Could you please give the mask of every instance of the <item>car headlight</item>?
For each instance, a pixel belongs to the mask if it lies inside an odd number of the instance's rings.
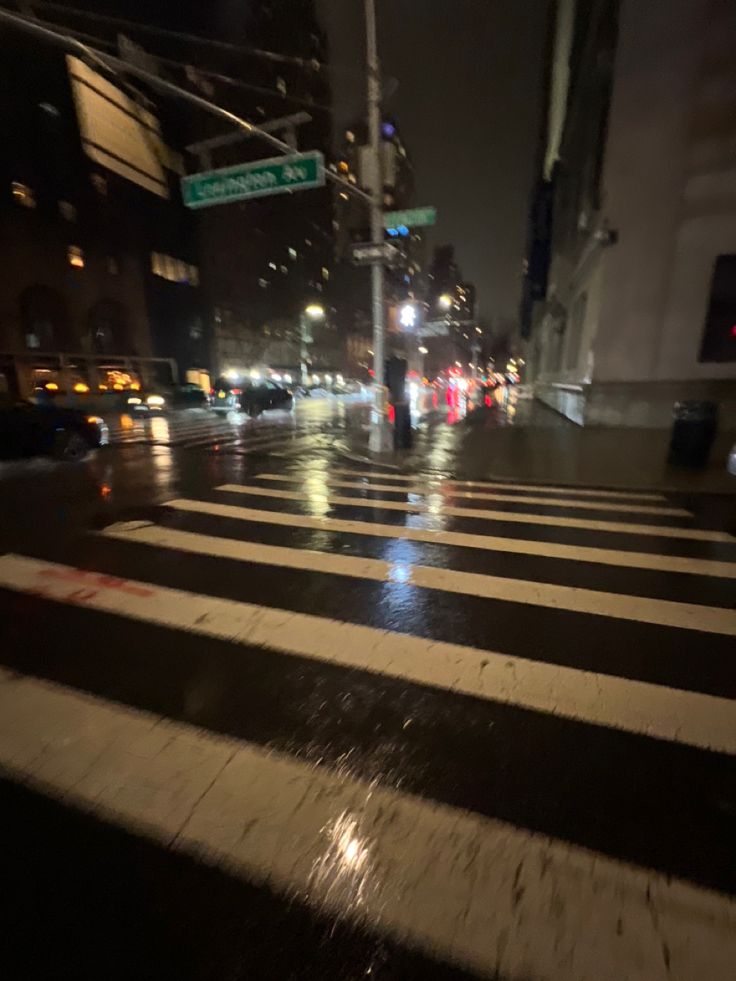
[[[128,405],[138,405],[142,404],[142,400],[141,398],[136,396],[137,397],[129,397],[127,401]]]
[[[161,407],[165,405],[165,400],[162,396],[156,395],[151,395],[146,399],[148,406]]]

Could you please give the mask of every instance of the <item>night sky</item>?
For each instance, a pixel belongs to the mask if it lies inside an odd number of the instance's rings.
[[[539,121],[541,57],[545,0],[378,0],[379,49],[384,77],[393,75],[399,83],[393,96],[385,102],[385,111],[395,117],[415,166],[417,178],[417,204],[435,204],[440,212],[432,243],[453,243],[464,276],[477,284],[482,319],[517,316],[528,202]],[[365,113],[365,83],[358,74],[364,58],[363,0],[317,0],[330,36],[338,126]]]

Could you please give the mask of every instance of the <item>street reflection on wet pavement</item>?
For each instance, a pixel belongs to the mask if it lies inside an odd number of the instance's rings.
[[[515,389],[494,392],[491,406],[458,399],[422,416],[412,451],[375,461],[366,452],[370,406],[358,400],[314,399],[256,420],[194,413],[117,423],[110,448],[78,466],[24,460],[0,468],[0,727],[3,809],[10,848],[4,879],[12,904],[5,958],[24,953],[24,976],[280,979],[576,978],[603,981],[662,978],[726,981],[736,958],[736,880],[731,859],[736,792],[736,694],[733,672],[735,539],[714,498],[641,487],[498,478],[502,460],[478,460],[484,442],[511,434],[517,442],[502,452],[507,463],[552,439],[576,439],[568,423]]]

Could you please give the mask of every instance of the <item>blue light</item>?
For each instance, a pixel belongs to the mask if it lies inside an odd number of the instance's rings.
[[[388,122],[384,122],[381,127],[382,131],[382,135],[386,138],[391,138],[395,133],[395,127],[392,123]]]
[[[396,228],[387,228],[386,230],[389,236],[394,237],[398,236],[399,232]]]
[[[410,234],[409,229],[406,225],[400,225],[397,230],[399,235],[406,237]]]

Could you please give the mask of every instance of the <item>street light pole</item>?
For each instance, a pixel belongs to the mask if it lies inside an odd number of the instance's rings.
[[[306,388],[308,384],[307,374],[308,370],[309,345],[308,324],[307,313],[303,309],[300,314],[300,379],[302,386]]]
[[[371,190],[370,215],[371,243],[379,245],[384,241],[382,187],[380,149],[381,123],[381,84],[377,45],[375,0],[365,0],[368,115],[369,143],[373,184]],[[374,400],[369,441],[369,447],[372,452],[386,452],[390,447],[390,439],[385,412],[385,345],[383,264],[377,261],[371,267],[373,333],[373,362]]]
[[[312,324],[325,318],[325,308],[319,303],[310,303],[300,312],[300,364],[301,384],[306,387],[308,383],[309,347],[313,343]]]

